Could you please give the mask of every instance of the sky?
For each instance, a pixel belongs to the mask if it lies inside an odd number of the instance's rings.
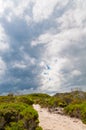
[[[15,93],[25,93],[40,92],[52,94],[53,93],[70,91],[77,88],[86,91],[86,1],[84,0],[0,0],[0,94],[4,94],[12,92]]]

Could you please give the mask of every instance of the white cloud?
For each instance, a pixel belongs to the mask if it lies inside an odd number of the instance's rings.
[[[28,66],[26,65],[22,62],[18,63],[14,63],[13,68],[14,68],[24,69]]]
[[[81,74],[82,73],[78,70],[73,70],[71,74],[73,75],[71,76],[80,76]]]
[[[35,65],[36,61],[36,59],[32,57],[29,56],[29,54],[24,53],[23,58],[24,58],[24,62],[26,62],[28,66]]]
[[[25,18],[27,25],[30,25],[32,21],[31,17],[27,15],[26,14]]]
[[[0,0],[0,14],[2,14],[4,10],[3,0]],[[3,4],[3,8],[2,6]]]
[[[30,2],[33,2],[35,0],[30,0],[24,1],[26,0],[21,0],[21,4],[20,5],[20,1],[19,1],[5,0],[7,1],[0,0],[0,17],[3,17],[4,16],[8,22],[12,22],[12,20],[16,17],[23,19],[28,23],[26,24],[30,24],[31,22],[31,18],[27,12],[26,14],[26,10],[29,10],[30,6]],[[7,11],[7,15],[6,12],[5,11]]]
[[[32,41],[31,46],[32,44],[32,47],[36,46],[40,44],[44,44],[46,48],[45,50],[45,54],[48,56],[53,57],[51,56],[56,56],[57,54],[58,53],[64,49],[65,48],[69,46],[69,45],[73,45],[77,44],[76,45],[80,43],[77,43],[83,40],[82,38],[86,36],[86,28],[82,29],[83,28],[71,28],[73,29],[70,29],[66,30],[68,29],[63,30],[60,32],[55,34],[51,33],[46,33],[39,36],[36,40]]]
[[[39,36],[39,37],[31,42],[31,46],[33,47],[39,45],[40,44],[44,44],[49,43],[52,39],[53,35],[52,37],[52,34],[48,33],[46,33]]]
[[[5,51],[9,49],[9,45],[8,41],[9,41],[7,36],[6,35],[4,30],[2,26],[0,26],[0,51]]]
[[[50,14],[51,16],[53,12],[55,7],[58,9],[59,9],[65,6],[68,2],[68,0],[64,0],[64,3],[63,0],[48,0],[50,1],[42,0],[44,1],[39,0],[33,1],[35,0],[30,0],[24,1],[26,0],[21,0],[21,2],[19,1],[5,0],[7,1],[0,0],[0,17],[2,17],[4,15],[8,21],[9,23],[13,18],[14,16],[18,17],[23,18],[27,21],[30,20],[31,22],[32,18],[30,17],[33,17],[33,21],[38,22],[39,22],[48,18],[49,18]],[[30,11],[31,6],[31,2],[34,5],[32,9],[33,16],[29,16],[31,9]],[[6,9],[8,11],[7,16],[5,13]],[[26,13],[27,12],[29,13]]]
[[[64,0],[64,2],[61,0],[53,0],[45,1],[47,0],[40,1],[42,0],[36,0],[35,7],[34,5],[33,12],[33,17],[34,21],[39,22],[48,18],[49,18],[50,14],[51,16],[53,12],[55,7],[59,8],[58,9],[63,7],[67,4],[68,0]]]
[[[1,57],[0,58],[0,79],[2,79],[2,78],[5,73],[6,69],[6,65],[4,61],[3,61]],[[1,80],[1,82],[2,82],[2,81]]]
[[[20,61],[16,61],[12,63],[13,68],[26,69],[33,65],[35,65],[36,61],[35,58],[30,57],[28,54],[24,53],[22,56],[22,60]]]
[[[71,6],[65,13],[64,12],[62,16],[57,19],[57,22],[61,24],[60,28],[62,29],[69,28],[84,27],[86,26],[86,9],[85,4],[86,6],[86,1],[82,0],[83,1],[79,0],[75,0],[77,1],[73,1]]]
[[[14,7],[13,1],[9,0],[5,0],[7,1],[0,0],[0,17],[1,17],[6,13],[4,11],[7,9],[13,9]]]
[[[62,51],[68,49],[70,46],[76,48],[83,46],[85,44],[83,39],[86,38],[86,28],[84,27],[85,23],[86,13],[84,13],[84,11],[85,9],[82,10],[82,6],[79,5],[82,4],[77,2],[75,3],[77,4],[73,3],[74,4],[70,9],[63,13],[63,15],[59,17],[61,18],[55,19],[61,24],[59,25],[61,26],[57,27],[57,30],[61,29],[57,33],[49,32],[42,34],[36,39],[31,43],[32,47],[39,45],[44,45],[45,47],[45,49],[43,55],[42,54],[40,65],[43,69],[41,75],[40,73],[41,86],[39,89],[42,91],[56,91],[58,88],[58,90],[64,85],[65,87],[64,83],[67,85],[71,86],[72,82],[72,77],[77,76],[81,76],[82,71],[81,73],[81,68],[79,68],[80,70],[76,70],[75,65],[76,64],[74,60],[79,59],[80,62],[81,56],[79,55],[72,58],[74,59],[70,59],[70,55],[69,52],[71,52],[71,50],[68,51],[63,53],[65,54],[61,55]],[[63,73],[60,72],[63,70],[67,71],[67,74]],[[50,65],[50,69],[46,69],[47,64],[49,67]],[[68,56],[66,58],[65,53],[68,53]],[[80,16],[79,18],[79,14],[80,13]],[[79,11],[78,13],[78,9]],[[84,24],[83,22],[84,20]],[[76,51],[75,53],[77,53]],[[66,74],[66,78],[65,76]],[[81,11],[81,14],[80,12]],[[72,54],[71,55],[72,57]]]
[[[61,84],[64,79],[63,75],[60,73],[60,71],[63,67],[65,63],[68,63],[67,60],[68,62],[68,59],[64,59],[58,58],[53,57],[53,58],[48,60],[46,56],[46,59],[43,60],[45,60],[45,64],[42,60],[42,67],[44,67],[44,68],[41,74],[40,73],[41,81],[41,85],[40,89],[41,91],[45,91],[52,92],[53,91],[54,92],[58,90],[61,86]]]
[[[25,14],[25,18],[26,17],[26,13],[25,12],[27,8],[27,11],[30,7],[30,2],[33,2],[33,0],[29,0],[25,1],[26,0],[21,0],[21,5],[19,1],[17,2],[17,6],[15,5],[16,6],[16,10],[15,11],[15,7],[13,11],[16,16],[23,18]],[[15,2],[14,1],[14,3],[15,3]]]
[[[53,0],[45,1],[47,0],[40,1],[42,0],[37,0],[33,9],[33,16],[34,20],[38,22],[48,18],[51,14],[52,13],[55,6],[57,2],[57,0]]]

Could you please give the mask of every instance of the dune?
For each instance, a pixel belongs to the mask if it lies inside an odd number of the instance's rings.
[[[44,130],[86,130],[86,125],[81,122],[81,120],[74,118],[69,117],[64,115],[51,113],[49,112],[48,111],[46,108],[42,108],[38,105],[33,105],[34,109],[36,109],[38,111],[40,124],[39,124],[43,129]]]

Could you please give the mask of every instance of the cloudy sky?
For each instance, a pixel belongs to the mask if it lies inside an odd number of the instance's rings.
[[[84,0],[0,0],[0,94],[3,94],[11,92],[25,93],[36,92],[42,92],[51,93],[69,91],[75,88],[79,88],[86,91],[86,1]]]

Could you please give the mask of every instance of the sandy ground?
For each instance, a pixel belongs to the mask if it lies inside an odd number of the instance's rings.
[[[48,109],[42,108],[41,109],[39,105],[34,105],[34,108],[38,111],[40,123],[39,125],[44,129],[42,130],[86,130],[86,125],[83,124],[80,120],[73,118],[68,117],[63,115],[51,113],[50,113],[46,110]]]

